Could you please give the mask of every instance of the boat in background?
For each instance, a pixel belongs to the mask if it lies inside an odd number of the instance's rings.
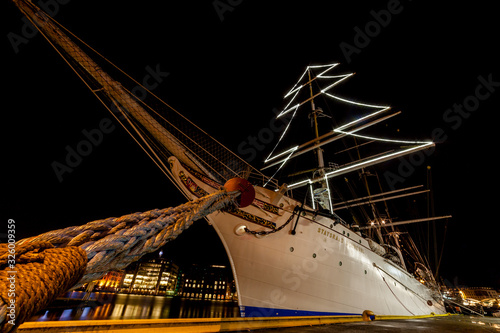
[[[287,123],[278,142],[267,158],[265,169],[275,173],[271,178],[238,156],[184,116],[149,92],[148,97],[164,104],[152,109],[146,99],[136,97],[124,81],[118,82],[103,69],[108,63],[99,64],[86,53],[95,52],[29,1],[13,0],[18,7],[74,70],[93,93],[187,199],[192,200],[210,194],[226,184],[242,190],[239,207],[211,214],[206,218],[218,234],[226,250],[235,280],[241,316],[256,317],[322,315],[363,315],[368,318],[374,315],[415,316],[446,313],[435,277],[421,260],[411,267],[402,253],[396,226],[402,224],[379,212],[375,203],[413,194],[413,188],[341,200],[333,181],[344,180],[348,173],[361,172],[363,182],[367,183],[368,168],[386,161],[433,147],[431,141],[406,141],[377,137],[375,128],[397,114],[388,107],[357,102],[332,93],[333,89],[353,75],[337,73],[338,64],[308,66],[295,84],[285,95],[285,106],[277,116]],[[321,120],[333,120],[332,115],[315,105],[323,98],[345,105],[349,111],[344,118],[335,116],[333,129],[321,124]],[[330,151],[337,153],[347,151],[349,158],[344,161],[337,155],[334,163],[325,163],[323,147],[337,143],[345,144],[348,140],[355,142],[354,146]],[[370,207],[362,213],[366,221],[356,218],[351,222],[341,216],[340,210],[352,211],[356,207]],[[297,130],[296,126],[310,123],[313,135],[305,142],[293,143],[307,135],[311,130]],[[294,163],[304,170],[283,174],[291,162],[305,156],[305,161]],[[138,82],[132,83],[148,90]],[[278,180],[281,175],[286,181]]]

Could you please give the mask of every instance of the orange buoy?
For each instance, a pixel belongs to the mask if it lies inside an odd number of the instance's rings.
[[[249,181],[245,179],[236,177],[229,180],[224,184],[224,188],[229,192],[237,190],[242,193],[237,197],[237,201],[238,205],[242,208],[247,206],[251,204],[255,197],[255,189]]]

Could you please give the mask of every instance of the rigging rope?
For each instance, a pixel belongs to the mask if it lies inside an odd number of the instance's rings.
[[[15,330],[21,323],[46,306],[63,292],[100,278],[109,271],[121,269],[136,261],[146,254],[156,251],[191,226],[193,222],[206,216],[213,212],[235,205],[239,191],[231,191],[221,188],[217,192],[172,208],[158,209],[126,215],[121,217],[93,221],[81,226],[75,226],[52,231],[33,237],[18,241],[15,245],[15,268],[9,262],[8,244],[0,244],[0,328],[0,332],[10,332]],[[11,284],[8,279],[11,275],[16,282]],[[10,297],[13,291],[15,298]]]

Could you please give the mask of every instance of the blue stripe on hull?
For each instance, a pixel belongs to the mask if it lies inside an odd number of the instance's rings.
[[[354,315],[362,315],[359,313],[351,313],[329,312],[310,311],[302,310],[279,309],[259,307],[245,306],[240,306],[240,312],[242,317],[270,317],[293,316],[331,316]]]

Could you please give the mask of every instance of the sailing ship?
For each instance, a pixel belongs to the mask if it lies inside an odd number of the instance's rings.
[[[291,89],[285,94],[285,106],[277,116],[286,124],[277,144],[266,159],[264,169],[259,170],[234,153],[181,114],[149,92],[149,97],[155,100],[158,109],[151,108],[145,99],[136,97],[126,85],[115,80],[87,54],[94,51],[28,0],[13,0],[17,6],[73,69],[102,103],[187,199],[192,200],[212,193],[228,182],[235,182],[243,191],[239,207],[214,213],[207,217],[225,247],[235,280],[241,316],[256,317],[322,315],[382,315],[413,316],[445,313],[444,305],[432,273],[420,262],[414,268],[407,265],[399,244],[394,222],[378,214],[374,203],[379,200],[408,195],[407,190],[394,190],[389,193],[340,201],[333,198],[336,191],[331,182],[346,175],[395,158],[432,147],[433,142],[384,139],[365,132],[397,114],[388,107],[357,102],[334,94],[334,88],[353,74],[337,74],[338,64],[308,66]],[[358,115],[322,133],[321,120],[331,118],[317,104],[320,98],[326,98],[360,111]],[[348,137],[355,141],[357,154],[355,160],[344,163],[325,163],[323,146],[345,141]],[[278,180],[290,163],[308,154],[315,154],[316,165],[307,170],[289,175],[286,183]],[[363,227],[358,220],[348,222],[340,216],[340,211],[369,203],[371,218]],[[313,136],[306,142],[294,145],[287,138],[302,137],[301,133],[291,134],[304,110],[313,130]],[[373,143],[380,143],[384,150],[389,145],[396,147],[377,152],[371,148]],[[361,149],[367,148],[373,155],[361,158]],[[274,173],[272,177],[265,175],[264,170]],[[388,236],[382,233],[387,229],[393,233]]]

